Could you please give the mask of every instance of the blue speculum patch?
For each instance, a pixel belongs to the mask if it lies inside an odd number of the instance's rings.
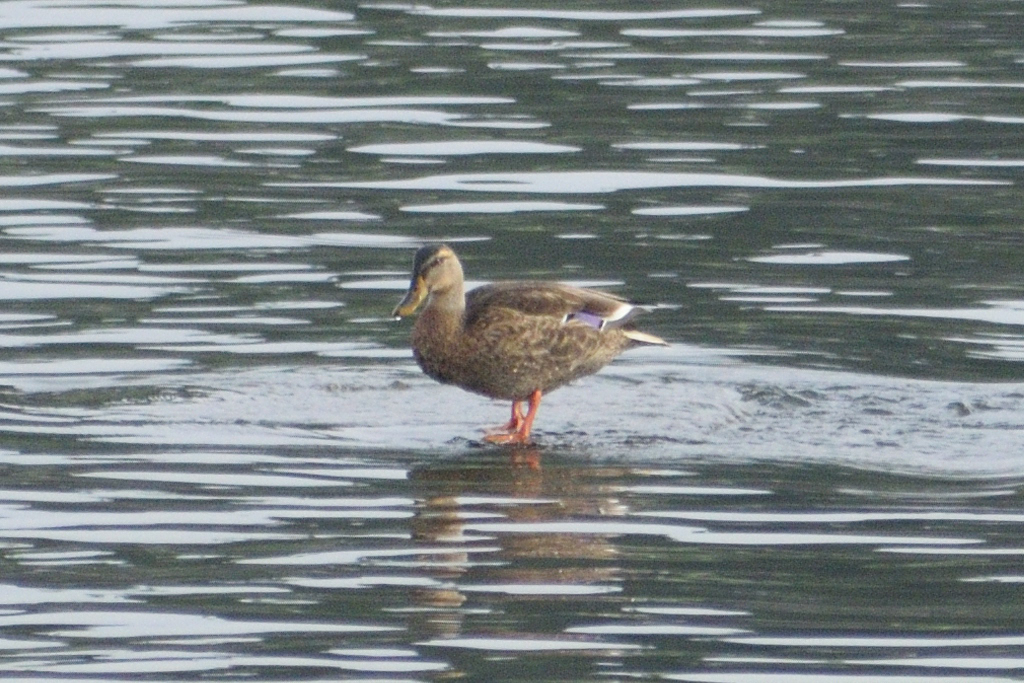
[[[584,311],[580,311],[566,316],[565,323],[574,320],[585,323],[598,330],[602,329],[606,322],[605,319],[598,315]]]

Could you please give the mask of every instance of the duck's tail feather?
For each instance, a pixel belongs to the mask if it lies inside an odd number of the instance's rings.
[[[636,330],[624,330],[624,335],[635,342],[642,344],[662,345],[666,347],[669,343],[657,336]]]

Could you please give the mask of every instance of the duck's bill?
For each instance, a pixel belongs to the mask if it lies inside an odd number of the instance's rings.
[[[410,288],[404,297],[392,312],[393,317],[397,319],[410,315],[416,311],[416,310],[426,297],[427,291],[425,284],[421,278],[416,278],[411,285]]]

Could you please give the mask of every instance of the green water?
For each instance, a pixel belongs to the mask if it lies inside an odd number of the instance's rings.
[[[541,680],[834,681],[1019,680],[1021,668],[1020,594],[1024,296],[1020,262],[1021,72],[1016,3],[915,4],[588,5],[584,7],[363,4],[48,4],[0,2],[0,242],[0,469],[0,672],[5,680]],[[390,320],[419,244],[443,240],[454,245],[473,283],[512,278],[555,279],[604,288],[651,307],[643,326],[673,345],[630,352],[603,372],[548,396],[535,426],[536,448],[509,450],[482,445],[480,428],[507,419],[507,406],[430,382],[411,361],[408,323]]]

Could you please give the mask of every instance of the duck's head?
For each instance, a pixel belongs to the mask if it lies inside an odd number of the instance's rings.
[[[460,263],[453,250],[446,245],[430,245],[420,248],[415,254],[412,277],[409,289],[403,299],[393,311],[393,316],[399,318],[410,315],[433,293],[457,292],[461,298],[463,283],[463,271]]]

